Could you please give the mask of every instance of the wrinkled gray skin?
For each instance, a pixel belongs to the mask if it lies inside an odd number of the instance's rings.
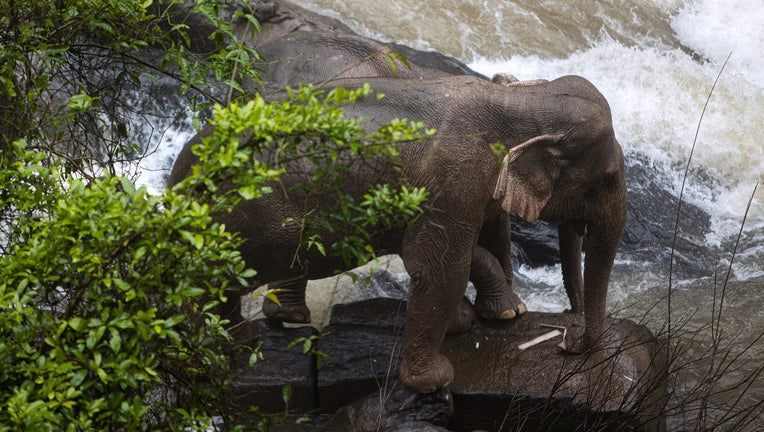
[[[259,65],[262,69],[262,77],[268,86],[279,90],[287,86],[295,87],[308,83],[318,84],[335,78],[370,77],[395,77],[403,79],[422,79],[442,77],[453,75],[479,75],[458,61],[434,52],[423,52],[395,44],[386,44],[358,35],[339,21],[318,15],[285,1],[275,1],[257,7],[261,20],[262,32],[252,37],[247,37],[248,43],[256,49],[263,59]],[[406,57],[407,65],[391,54],[392,50]],[[270,16],[264,15],[263,10],[268,10]]]
[[[481,76],[454,59],[435,53],[425,53],[399,45],[391,46],[358,35],[342,23],[310,12],[286,1],[270,2],[272,17],[261,16],[262,32],[249,41],[263,57],[262,76],[267,88],[279,91],[287,86],[293,87],[307,83],[321,84],[337,78],[349,78],[386,77],[418,80],[456,75]],[[486,223],[481,232],[481,241],[474,248],[470,279],[477,290],[476,313],[483,318],[510,319],[526,311],[526,307],[512,289],[512,272],[508,216],[502,213]],[[290,322],[310,322],[310,312],[302,306],[285,310],[267,299],[263,308],[266,316]],[[467,312],[461,311],[449,331],[467,330],[470,318]],[[281,297],[303,299],[305,286],[300,283],[295,286],[295,293],[284,293]],[[401,62],[399,58],[390,55],[392,50],[404,55],[408,64]],[[510,75],[508,80],[518,80]]]
[[[307,83],[319,84],[336,78],[369,77],[393,77],[401,79],[418,79],[442,77],[459,74],[481,76],[454,59],[437,53],[417,51],[401,45],[390,46],[358,35],[339,21],[313,13],[287,1],[267,1],[258,3],[254,12],[261,24],[262,31],[253,35],[247,32],[248,24],[242,19],[232,21],[242,39],[255,48],[264,59],[259,64],[266,89],[265,94],[281,91],[286,86],[294,87]],[[510,319],[526,311],[526,307],[512,289],[512,272],[508,216],[502,213],[486,223],[481,233],[481,240],[473,252],[470,279],[477,290],[476,313],[483,318]],[[279,307],[269,300],[265,301],[264,312],[267,317],[295,323],[310,323],[310,312],[304,304],[305,280],[278,286],[287,290],[279,295],[280,302],[291,307]],[[176,6],[175,16],[192,25],[193,35],[191,46],[201,53],[210,53],[215,47],[209,40],[209,30],[203,24],[203,17]],[[470,312],[462,309],[456,316],[450,331],[462,331],[468,329],[471,321]],[[404,64],[397,58],[388,56],[392,49],[402,53],[409,64]],[[236,311],[230,310],[231,317],[237,317]],[[172,177],[170,185],[180,180]],[[517,81],[515,77],[508,76],[507,80]]]
[[[287,1],[260,1],[252,5],[242,1],[232,1],[223,12],[228,14],[234,31],[239,39],[257,50],[263,59],[255,64],[262,69],[262,79],[267,87],[278,90],[288,86],[296,87],[301,84],[312,83],[317,84],[333,78],[364,77],[397,77],[407,79],[433,78],[450,75],[468,75],[481,76],[459,61],[435,52],[424,52],[397,44],[386,44],[359,35],[338,20],[316,14]],[[163,30],[169,31],[174,24],[182,23],[188,26],[189,51],[205,56],[215,53],[221,47],[210,37],[216,29],[201,14],[194,12],[190,5],[164,2],[153,2],[152,11],[158,15],[165,14],[169,17],[158,23]],[[245,18],[233,18],[234,12],[239,10],[254,14],[261,26],[261,32],[253,32],[251,24]],[[386,57],[390,51],[399,52],[405,57],[411,68],[393,57]],[[261,90],[257,85],[249,82],[250,90]],[[391,60],[396,66],[394,71],[390,65]]]
[[[411,279],[405,330],[405,348],[399,374],[403,384],[421,394],[448,385],[453,379],[453,365],[438,351],[452,316],[456,312],[475,261],[473,256],[485,223],[512,211],[530,222],[540,218],[559,226],[564,283],[575,312],[585,312],[586,331],[575,347],[580,349],[591,348],[603,332],[607,286],[618,244],[624,226],[627,202],[622,151],[613,133],[609,106],[604,98],[586,79],[570,76],[535,85],[506,85],[464,76],[419,81],[383,78],[339,80],[331,85],[355,88],[368,81],[374,90],[386,95],[381,100],[371,97],[344,107],[348,117],[364,117],[364,126],[371,130],[397,117],[420,120],[437,129],[436,135],[420,143],[407,143],[400,146],[401,159],[408,183],[426,188],[431,193],[424,212],[407,230],[382,233],[374,239],[375,250],[400,254]],[[319,208],[327,203],[319,197],[285,196],[281,187],[274,187],[274,192],[258,200],[246,202],[221,220],[231,229],[240,232],[246,241],[240,250],[247,263],[259,271],[260,282],[289,281],[299,288],[287,292],[294,297],[281,299],[283,308],[269,313],[303,314],[303,280],[325,277],[342,266],[341,261],[299,248],[300,223],[283,226],[284,219],[302,220],[305,209]],[[370,169],[368,164],[356,167],[347,191],[358,196],[375,183],[396,182],[397,175],[390,165],[381,161]],[[172,172],[170,185],[187,175],[194,160],[188,145],[183,150]],[[499,229],[508,237],[484,246],[487,251],[496,243],[502,243],[494,257],[508,256],[501,249],[509,247],[509,229]],[[509,150],[502,165],[490,145],[501,141]],[[581,245],[585,235],[587,244],[585,275],[581,276]],[[319,232],[325,243],[331,244],[338,233]],[[499,310],[490,302],[484,309],[498,316]],[[297,179],[286,177],[280,181],[290,183]],[[501,300],[507,289],[496,293]]]

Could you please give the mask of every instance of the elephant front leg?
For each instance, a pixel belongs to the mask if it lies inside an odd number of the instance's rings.
[[[558,226],[559,244],[563,282],[571,307],[569,312],[576,313],[584,313],[584,292],[581,266],[582,248],[582,234],[577,231],[572,222],[565,222]]]
[[[483,247],[478,245],[473,248],[469,277],[476,289],[475,311],[478,316],[485,319],[497,319],[504,320],[511,319],[526,312],[527,308],[511,287],[511,278],[507,277],[504,270],[496,257]],[[511,273],[511,266],[509,272]]]
[[[268,284],[268,290],[275,290],[275,294],[279,302],[277,303],[266,297],[263,303],[263,313],[268,318],[283,322],[294,323],[310,323],[311,319],[311,315],[305,301],[305,294],[307,283],[308,282],[304,279],[294,281]]]
[[[450,361],[438,351],[450,322],[464,293],[468,279],[472,243],[477,227],[465,237],[464,226],[452,230],[445,224],[425,224],[427,231],[407,235],[401,254],[405,267],[411,278],[407,305],[405,333],[405,348],[400,367],[400,380],[407,388],[419,393],[428,393],[450,384],[454,377],[454,370]]]
[[[513,272],[511,256],[511,229],[509,215],[503,212],[498,215],[483,222],[480,231],[477,244],[473,249],[470,270],[470,279],[478,292],[475,304],[476,313],[482,318],[491,319],[510,319],[527,311],[526,307],[518,296],[512,291]]]
[[[580,353],[591,350],[601,343],[602,337],[605,331],[606,307],[607,294],[610,277],[617,249],[619,238],[610,234],[613,230],[589,225],[587,235],[587,247],[583,283],[583,289],[585,300],[583,307],[585,323],[585,332],[566,350],[573,353]]]

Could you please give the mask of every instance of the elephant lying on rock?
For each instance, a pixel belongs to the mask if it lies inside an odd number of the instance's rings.
[[[269,86],[280,90],[287,86],[295,87],[308,83],[320,83],[337,78],[366,77],[394,77],[404,79],[424,79],[458,75],[480,75],[455,59],[433,52],[425,52],[394,44],[386,44],[357,34],[340,22],[318,15],[285,1],[270,2],[273,15],[261,18],[262,31],[247,41],[264,59],[257,64],[262,70],[262,79]]]
[[[425,187],[430,195],[423,214],[404,230],[388,232],[375,239],[374,249],[389,253],[399,253],[411,278],[406,316],[405,347],[399,375],[404,385],[425,394],[453,381],[453,366],[438,350],[462,297],[472,269],[480,266],[481,249],[489,252],[487,267],[506,269],[512,263],[500,263],[496,257],[508,257],[509,235],[506,212],[511,211],[528,220],[542,219],[559,225],[564,280],[574,311],[585,311],[586,331],[577,345],[580,349],[592,347],[603,332],[608,281],[625,219],[627,202],[622,151],[613,133],[610,109],[603,96],[584,78],[569,76],[536,85],[507,86],[464,75],[423,81],[382,78],[337,80],[330,85],[356,89],[366,82],[385,98],[366,97],[344,107],[347,117],[363,117],[366,129],[374,129],[396,118],[420,120],[438,132],[424,141],[399,145],[404,175],[412,186]],[[232,230],[240,232],[245,241],[240,250],[246,262],[258,271],[259,282],[290,281],[278,304],[267,303],[266,314],[289,319],[305,313],[304,280],[329,276],[343,262],[302,249],[294,260],[300,239],[299,224],[283,225],[287,218],[299,220],[305,216],[306,203],[275,191],[259,199],[242,203],[233,213],[219,218]],[[490,298],[477,299],[476,312],[489,318],[502,318],[502,304],[512,304],[511,291],[505,283],[500,293],[484,287]],[[354,172],[352,185],[363,193],[373,184],[397,181],[393,167]],[[184,147],[170,177],[170,186],[189,174],[195,159],[189,148],[198,137]],[[580,270],[582,237],[587,239],[586,272],[582,282]],[[502,163],[494,151],[499,142],[508,150]],[[321,232],[322,239],[330,244],[335,233]]]

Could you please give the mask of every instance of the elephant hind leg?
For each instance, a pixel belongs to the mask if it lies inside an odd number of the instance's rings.
[[[305,293],[307,282],[308,281],[304,279],[294,281],[268,284],[268,289],[273,290],[278,300],[278,303],[266,297],[263,304],[263,313],[267,318],[283,322],[305,324],[310,323],[311,319],[311,315],[305,301]]]
[[[473,250],[470,271],[470,279],[478,292],[475,303],[475,313],[483,319],[493,319],[508,320],[526,312],[527,308],[511,287],[511,282],[507,277],[504,270],[496,257],[483,247],[476,245]]]
[[[453,334],[465,332],[469,330],[476,319],[476,315],[473,306],[466,297],[463,297],[457,308],[456,312],[447,329],[446,334]]]

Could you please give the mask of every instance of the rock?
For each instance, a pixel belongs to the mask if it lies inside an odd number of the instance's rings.
[[[591,355],[562,355],[557,347],[561,336],[521,351],[516,346],[550,330],[540,324],[565,327],[570,337],[581,334],[584,324],[582,315],[529,312],[507,322],[479,321],[466,332],[447,336],[440,350],[454,363],[455,381],[449,388],[432,395],[414,395],[397,381],[398,364],[403,346],[402,326],[404,321],[405,300],[377,298],[333,307],[331,321],[318,342],[318,351],[324,354],[322,367],[315,371],[311,357],[304,356],[298,348],[285,348],[293,339],[316,334],[311,328],[288,329],[269,325],[266,320],[255,320],[261,331],[265,359],[251,367],[239,365],[233,383],[234,394],[243,395],[242,407],[252,404],[259,406],[263,412],[282,412],[281,389],[286,383],[292,386],[291,410],[318,408],[319,412],[333,414],[327,422],[319,416],[299,428],[304,431],[375,430],[450,430],[455,431],[496,430],[613,430],[664,431],[665,422],[662,412],[667,394],[665,374],[666,356],[660,344],[645,327],[628,320],[611,319],[601,350]]]
[[[374,298],[348,304],[343,304],[333,305],[331,313],[330,326],[327,330],[341,326],[361,326],[386,329],[392,329],[399,330],[403,328],[405,323],[405,316],[406,302],[396,298]]]
[[[291,389],[291,396],[288,409],[300,412],[306,412],[316,408],[315,386],[316,380],[316,367],[314,359],[310,356],[302,353],[302,342],[290,348],[289,344],[299,338],[308,338],[318,333],[314,328],[305,326],[297,328],[285,328],[266,319],[250,321],[260,336],[251,348],[261,344],[260,351],[262,358],[253,365],[249,365],[250,351],[244,350],[232,359],[231,393],[235,398],[239,406],[245,411],[254,406],[259,407],[260,411],[266,413],[277,413],[284,412],[287,406],[283,399],[283,388],[288,385]]]
[[[663,374],[666,358],[659,345],[647,328],[627,320],[610,320],[606,348],[591,356],[561,355],[556,345],[560,337],[520,352],[517,345],[550,330],[539,324],[567,327],[569,336],[583,332],[583,315],[528,312],[520,318],[506,322],[480,322],[465,333],[447,336],[441,351],[453,362],[456,378],[451,387],[454,403],[454,412],[447,429],[456,431],[487,430],[512,430],[518,423],[528,430],[571,430],[598,425],[604,430],[624,429],[647,431],[661,431],[666,429],[662,414],[668,385]],[[330,333],[321,340],[320,349],[332,358],[318,373],[319,398],[322,410],[329,412],[338,408],[345,413],[340,416],[346,422],[377,417],[380,410],[370,400],[379,400],[393,385],[403,341],[398,328],[406,304],[393,299],[373,299],[334,307],[332,323],[326,330]],[[371,393],[363,399],[356,402],[357,396]],[[351,403],[350,407],[339,408],[344,403]]]
[[[558,234],[557,228],[543,221],[539,220],[533,223],[530,223],[513,214],[510,215],[511,224],[512,256],[513,266],[526,265],[534,267],[552,266],[560,262]]]
[[[381,389],[370,394],[341,408],[333,415],[328,423],[326,430],[339,432],[352,431],[356,432],[397,431],[443,431],[446,424],[453,413],[453,406],[450,392],[446,388],[429,394],[419,394],[411,392],[397,381],[388,389]]]
[[[667,383],[665,376],[666,355],[659,350],[659,344],[647,328],[627,320],[610,320],[604,348],[591,355],[562,355],[557,347],[561,336],[522,351],[517,346],[553,329],[540,326],[544,324],[567,328],[568,335],[582,333],[583,315],[528,312],[520,318],[506,322],[483,322],[466,333],[447,336],[441,351],[452,361],[455,371],[455,380],[451,387],[454,396],[455,414],[448,426],[450,430],[469,431],[476,429],[495,430],[515,430],[519,424],[525,430],[564,431],[577,430],[626,430],[659,431],[666,430],[662,413],[667,395]]]
[[[667,274],[677,221],[676,214],[679,204],[678,197],[671,193],[665,186],[674,183],[669,168],[657,166],[644,155],[632,151],[626,154],[626,177],[629,188],[629,208],[626,225],[619,252],[634,261],[644,261],[654,263],[666,263],[663,268],[653,266],[652,271]],[[710,247],[705,234],[712,231],[710,216],[703,209],[684,201],[681,206],[681,214],[676,227],[677,234],[675,246],[673,273],[681,278],[695,278],[712,276],[719,253]],[[709,179],[689,179],[701,183],[711,183]]]
[[[411,421],[397,424],[390,428],[385,430],[384,432],[447,432],[448,429],[434,425],[431,423],[423,421]]]
[[[333,311],[332,322],[337,322],[326,327],[319,346],[321,351],[329,357],[323,364],[318,376],[317,389],[321,410],[325,412],[332,412],[362,396],[377,391],[384,391],[390,388],[394,383],[403,346],[402,326],[405,312],[405,302],[399,300],[379,298],[342,306],[336,306]]]

